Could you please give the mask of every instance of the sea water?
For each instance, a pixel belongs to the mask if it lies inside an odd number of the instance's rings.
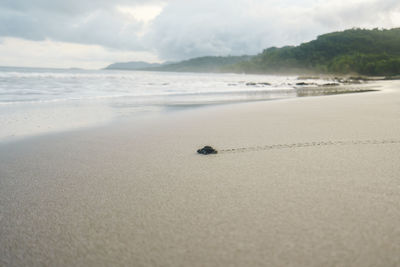
[[[193,107],[238,102],[268,100],[280,98],[296,97],[295,86],[299,78],[295,76],[280,76],[225,74],[176,73],[162,72],[93,70],[21,68],[0,67],[0,141],[8,140],[26,136],[90,126],[107,122],[122,116],[136,116],[148,112],[163,112],[173,110],[181,110]],[[323,83],[323,80],[313,80],[314,84]]]

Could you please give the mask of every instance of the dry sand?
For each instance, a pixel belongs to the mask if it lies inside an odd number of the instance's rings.
[[[385,90],[380,92],[294,99],[214,107],[182,112],[172,112],[157,118],[130,120],[99,128],[33,138],[0,146],[0,266],[400,266],[400,81],[376,83]],[[219,149],[245,148],[210,156],[196,155],[195,150],[208,143]]]

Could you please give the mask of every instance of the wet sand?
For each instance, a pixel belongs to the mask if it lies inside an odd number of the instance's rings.
[[[302,98],[204,108],[182,112],[171,112],[158,117],[125,120],[107,126],[32,138],[0,146],[0,266],[400,266],[400,81],[376,82],[382,92]],[[196,154],[196,149],[209,144],[221,151],[216,155],[204,156]]]

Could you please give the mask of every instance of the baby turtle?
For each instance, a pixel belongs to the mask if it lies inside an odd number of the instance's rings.
[[[202,148],[197,150],[197,153],[205,155],[212,154],[216,154],[219,152],[210,146],[205,146]]]

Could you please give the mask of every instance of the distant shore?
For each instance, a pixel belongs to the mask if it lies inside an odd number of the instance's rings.
[[[129,266],[398,266],[400,262],[399,232],[400,210],[400,81],[379,81],[370,83],[376,91],[359,94],[320,96],[216,106],[162,114],[149,118],[128,118],[102,126],[36,137],[0,146],[0,256],[0,266]],[[197,154],[195,150],[209,144],[221,153],[207,156]]]

